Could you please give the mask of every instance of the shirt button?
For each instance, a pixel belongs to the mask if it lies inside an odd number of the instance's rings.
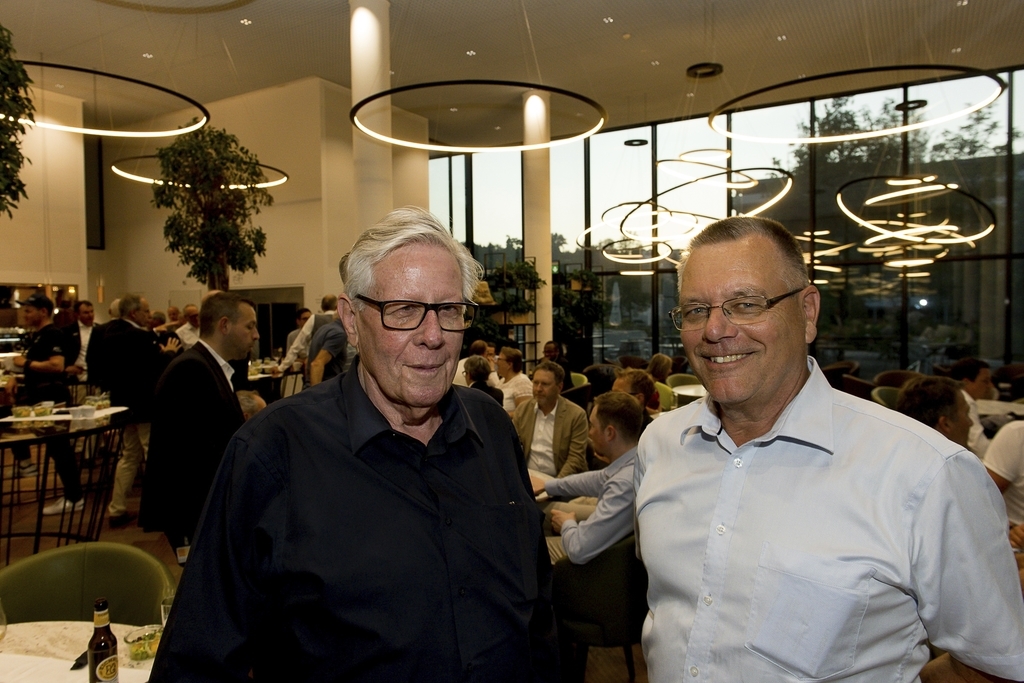
[[[712,596],[708,595],[703,598],[703,602],[708,606],[712,605],[713,601]]]
[[[689,671],[691,676],[696,678],[699,674],[699,669],[695,666],[691,666],[691,667]]]
[[[718,525],[716,528],[717,534],[721,535],[725,533],[726,529],[724,525]]]
[[[734,461],[735,466],[738,468],[742,467],[742,461],[740,458],[736,458]]]
[[[466,594],[466,590],[464,587],[460,587],[458,592],[460,596],[465,596]]]
[[[445,524],[448,526],[451,526],[452,522],[451,518],[449,517],[448,516],[445,520]]]

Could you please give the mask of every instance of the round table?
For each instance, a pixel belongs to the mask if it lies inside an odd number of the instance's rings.
[[[62,621],[9,623],[5,639],[0,640],[0,655],[27,655],[63,661],[69,670],[71,665],[86,648],[94,630],[92,622]],[[118,660],[120,669],[151,669],[153,660],[133,661],[129,658],[128,648],[124,641],[124,636],[136,627],[122,624],[111,624],[111,629],[118,641]],[[131,681],[148,679],[148,675],[141,679],[139,674],[130,677]],[[85,669],[75,672],[81,675],[82,680],[86,680]]]

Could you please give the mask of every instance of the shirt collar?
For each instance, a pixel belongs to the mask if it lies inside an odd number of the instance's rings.
[[[357,452],[381,433],[394,431],[388,421],[367,396],[358,378],[358,368],[361,360],[357,354],[351,366],[342,379],[343,399],[347,413],[352,452]],[[457,441],[469,431],[481,442],[479,433],[454,387],[451,387],[438,404],[442,419],[442,423],[428,444],[427,456],[439,454],[444,447]]]
[[[637,447],[633,447],[633,448],[624,453],[618,458],[605,467],[604,471],[609,478],[620,470],[628,465],[632,465],[634,461],[637,451]]]
[[[834,453],[834,438],[831,409],[822,409],[833,404],[832,389],[813,357],[808,356],[807,363],[810,376],[796,396],[786,407],[768,432],[751,441],[755,443],[765,443],[779,438],[806,443],[824,450],[830,454]],[[702,405],[683,426],[684,433],[694,427],[699,427],[710,436],[716,436],[722,432],[723,426],[709,396],[702,400]]]
[[[230,385],[234,372],[234,368],[214,350],[215,349],[201,338],[198,342],[203,345],[210,353],[223,371]]]

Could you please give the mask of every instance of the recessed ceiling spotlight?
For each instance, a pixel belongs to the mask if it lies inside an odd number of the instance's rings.
[[[687,68],[686,75],[692,78],[707,78],[720,75],[724,71],[724,67],[719,63],[706,62],[694,64]]]
[[[629,33],[625,33],[622,35],[622,39],[627,40],[628,40],[631,38],[631,34]]]
[[[801,79],[806,78],[806,74],[804,73],[802,73],[798,75],[797,78]]]
[[[501,126],[495,126],[494,129],[496,130],[500,130],[501,128]]]
[[[390,70],[389,73],[390,75],[394,75],[396,73],[392,70]]]
[[[688,92],[686,95],[686,96],[691,98],[695,96],[695,93],[691,92]]]
[[[451,112],[457,112],[458,110],[458,108],[456,107],[452,107],[448,110]]]
[[[465,53],[469,56],[475,56],[477,53],[473,50],[469,50]]]
[[[147,52],[142,54],[143,57],[148,59],[152,59],[153,58],[153,54]]]
[[[644,139],[629,139],[624,142],[624,145],[633,147],[644,146],[648,144],[648,141]]]
[[[951,48],[951,53],[956,54],[956,53],[960,53],[962,49],[961,47],[956,47],[952,49]]]
[[[240,20],[240,23],[247,26],[252,24],[252,21],[244,18]]]
[[[780,35],[778,36],[777,37],[777,41],[782,42],[787,40],[787,36],[785,35]]]
[[[613,21],[614,21],[612,17],[606,17],[602,19],[603,23],[608,24],[613,23]]]
[[[62,84],[55,84],[55,87],[58,89],[63,89],[66,87]]]
[[[652,66],[656,66],[660,65],[660,61],[656,60],[651,61],[651,63]]]
[[[921,99],[910,100],[897,104],[893,107],[896,111],[907,112],[923,108],[928,104],[927,100]]]
[[[957,0],[956,5],[956,6],[961,7],[966,6],[969,4],[969,0]]]

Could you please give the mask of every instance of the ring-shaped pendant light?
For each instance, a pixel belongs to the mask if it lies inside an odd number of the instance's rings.
[[[657,241],[646,243],[639,243],[639,250],[650,249],[652,254],[650,258],[639,255],[634,256],[615,252],[628,251],[624,248],[616,249],[614,246],[625,243],[638,243],[632,239],[624,239],[612,242],[601,248],[602,254],[609,260],[614,262],[632,265],[654,263],[664,259],[671,255],[673,248],[665,242]]]
[[[360,130],[371,137],[389,144],[423,150],[451,153],[474,153],[540,150],[585,139],[598,132],[604,125],[607,120],[607,114],[603,107],[594,100],[583,95],[555,87],[526,82],[483,79],[464,79],[413,84],[388,89],[362,99],[352,107],[349,114],[351,122]],[[576,135],[540,143],[496,146],[466,146],[425,143],[405,139],[373,130],[359,117],[360,111],[370,104],[383,98],[406,92],[434,88],[463,86],[494,86],[518,88],[524,91],[535,90],[571,98],[593,109],[597,114],[599,119],[596,125]]]
[[[758,89],[741,95],[716,107],[708,116],[708,125],[718,133],[729,138],[771,144],[822,144],[875,138],[907,132],[941,124],[967,115],[981,109],[995,101],[1006,89],[1006,83],[997,75],[973,68],[947,65],[904,65],[896,66],[871,67],[839,71],[792,80]],[[784,88],[823,80],[875,73],[913,70],[944,71],[966,76],[985,77],[991,79],[996,85],[995,89],[979,101],[960,110],[932,119],[879,130],[837,135],[792,137],[768,137],[743,134],[729,131],[716,124],[720,116],[737,111],[737,104],[753,97]]]
[[[170,130],[152,131],[123,131],[66,125],[29,119],[19,119],[19,123],[34,127],[88,135],[130,138],[153,138],[177,136],[200,129],[209,121],[210,115],[208,110],[199,102],[173,90],[137,79],[87,68],[30,60],[19,60],[23,65],[62,70],[109,78],[165,93],[181,100],[198,109],[202,115],[198,121],[183,127]]]
[[[165,179],[149,177],[128,172],[118,167],[119,164],[123,165],[130,161],[147,160],[158,160],[157,155],[143,155],[123,158],[111,163],[111,169],[116,175],[132,181],[149,184],[179,186],[190,188],[189,184],[178,183]],[[288,181],[289,177],[287,173],[275,167],[259,163],[260,168],[272,171],[282,176],[266,182],[255,184],[251,186],[243,185],[229,185],[226,189],[247,189],[251,187],[263,189],[281,185]]]

